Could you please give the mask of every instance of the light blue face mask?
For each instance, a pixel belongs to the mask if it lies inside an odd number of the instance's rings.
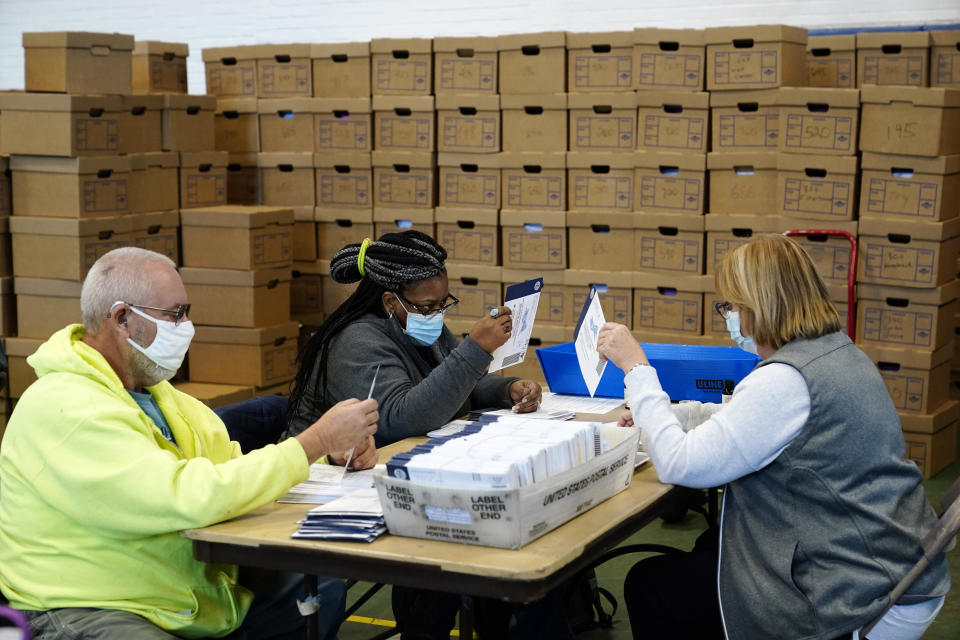
[[[735,341],[740,348],[748,352],[757,355],[757,350],[756,344],[751,336],[743,336],[740,332],[740,322],[739,313],[735,311],[729,311],[725,317],[726,327],[730,335],[731,339]]]
[[[429,317],[407,310],[405,306],[397,295],[398,301],[407,313],[406,326],[403,332],[409,336],[418,344],[422,346],[429,346],[435,343],[439,337],[442,331],[444,323],[443,313],[437,313]]]

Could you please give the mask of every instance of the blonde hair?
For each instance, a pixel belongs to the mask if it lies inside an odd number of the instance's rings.
[[[779,235],[761,235],[731,251],[718,266],[715,281],[719,297],[740,307],[741,327],[747,329],[757,344],[777,349],[798,337],[813,338],[839,331],[841,327],[838,312],[830,300],[827,289],[811,258],[801,246],[790,238]]]

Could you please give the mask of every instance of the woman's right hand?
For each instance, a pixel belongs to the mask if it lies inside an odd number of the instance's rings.
[[[492,353],[497,348],[507,342],[510,337],[512,329],[512,320],[510,307],[502,306],[497,308],[499,312],[495,318],[487,314],[475,324],[469,332],[469,336],[482,348],[488,353]]]

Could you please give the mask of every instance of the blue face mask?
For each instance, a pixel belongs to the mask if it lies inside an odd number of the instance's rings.
[[[741,349],[753,354],[757,355],[757,347],[752,337],[748,336],[743,336],[740,332],[740,322],[739,313],[734,311],[729,311],[725,319],[726,327],[732,340],[734,340]]]
[[[404,333],[409,336],[418,344],[422,346],[429,346],[435,343],[441,334],[444,324],[443,313],[437,313],[429,317],[407,310],[402,301],[397,297],[398,301],[407,313],[406,324]]]

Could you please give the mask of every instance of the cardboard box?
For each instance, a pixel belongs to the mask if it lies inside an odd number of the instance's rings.
[[[184,209],[222,205],[227,203],[227,166],[229,157],[226,151],[209,152],[180,152],[180,207]]]
[[[257,86],[257,96],[261,98],[272,98],[293,96],[308,97],[313,95],[312,80],[311,44],[269,44],[258,46],[256,50]]]
[[[89,96],[0,92],[0,152],[7,154],[42,155],[76,157],[119,153],[122,147],[121,128],[123,104],[120,96]]]
[[[960,246],[960,218],[953,218],[944,222],[928,221],[909,221],[885,218],[861,217],[859,225],[860,257],[858,267],[858,281],[904,287],[936,287],[956,279],[956,259]]]
[[[633,476],[633,462],[637,447],[638,431],[604,426],[603,439],[612,445],[608,451],[568,471],[535,484],[516,489],[473,489],[421,484],[380,474],[375,479],[387,526],[391,534],[505,548],[518,548],[563,524],[591,506],[604,500],[628,487]],[[480,517],[489,513],[470,512],[464,505],[482,503],[495,503],[503,508],[496,519]],[[426,513],[434,511],[451,514],[446,522],[428,518]]]
[[[163,113],[163,149],[171,151],[209,151],[215,149],[214,128],[214,112],[217,105],[215,97],[203,95],[188,95],[166,94],[164,98]]]
[[[932,156],[960,154],[960,90],[940,88],[886,87],[865,86],[861,92],[861,150],[892,154]]]
[[[373,136],[373,124],[371,112],[371,104],[369,98],[318,98],[315,102],[315,134],[314,150],[322,152],[370,152]]]
[[[108,156],[71,158],[30,156],[15,156],[9,161],[12,173],[13,213],[17,216],[35,216],[69,218],[83,218],[122,215],[129,212],[128,194],[131,163],[129,158],[124,156]]]
[[[793,235],[794,240],[808,253],[826,285],[831,298],[835,303],[842,302],[848,301],[848,276],[850,272],[851,243],[846,237],[822,234]],[[778,217],[780,224],[779,232],[790,230],[815,230],[828,225],[831,230],[844,231],[856,237],[859,223],[851,221],[834,221],[827,225],[815,220],[797,218],[792,217]]]
[[[434,208],[436,186],[434,182],[435,157],[430,153],[373,151],[372,155],[374,188],[374,206],[390,206]]]
[[[120,153],[155,152],[161,151],[163,147],[162,134],[162,119],[164,103],[164,97],[157,95],[122,95],[122,117],[120,127],[123,132],[120,142]]]
[[[591,287],[596,287],[604,317],[607,321],[631,326],[633,318],[633,302],[632,273],[627,271],[603,271],[588,269],[583,270],[570,268],[564,272],[565,291],[570,300],[564,324],[575,328]],[[563,337],[561,341],[569,338]]]
[[[313,98],[292,97],[288,98],[264,99],[257,100],[257,109],[259,116],[260,142],[260,150],[264,152],[313,152],[316,144],[316,112],[318,108],[318,100]]]
[[[260,151],[260,132],[257,100],[253,98],[218,98],[217,107],[214,113],[214,129],[215,149],[232,153],[255,153]]]
[[[434,209],[414,208],[382,207],[374,207],[373,213],[374,227],[374,237],[378,238],[387,233],[396,233],[411,230],[418,230],[432,237],[435,233],[434,224]]]
[[[663,211],[699,215],[703,214],[706,194],[706,156],[703,154],[642,151],[634,155],[635,165],[634,209],[638,211]]]
[[[654,90],[673,90],[702,91],[704,87],[705,47],[703,30],[694,29],[636,28],[633,33],[636,88],[640,92]]]
[[[294,224],[292,234],[292,261],[316,261],[319,257],[317,250],[317,234],[316,223],[314,219],[314,207],[294,207]]]
[[[333,154],[329,153],[314,153],[314,162],[316,181],[315,187],[317,206],[321,208],[343,208],[372,210],[371,190],[372,174],[371,155],[366,152],[338,152]]]
[[[449,290],[450,294],[459,299],[459,304],[444,314],[445,322],[450,326],[456,326],[457,322],[465,323],[468,333],[471,326],[488,314],[489,310],[502,304],[501,285],[501,268],[476,262],[466,262],[451,259],[449,254],[452,244],[437,239],[448,251],[447,272]]]
[[[46,340],[53,334],[69,324],[81,322],[80,294],[82,282],[78,280],[59,280],[43,278],[14,277],[14,289],[17,299],[17,323],[19,337]]]
[[[857,215],[857,158],[853,156],[842,156],[780,154],[777,161],[777,211],[779,215],[831,220],[853,220]]]
[[[633,33],[629,31],[613,31],[615,32],[567,33],[568,79],[567,84],[569,93],[602,92],[628,92],[634,89]]]
[[[698,336],[703,334],[704,298],[704,289],[709,285],[710,277],[697,275],[681,276],[644,273],[634,275],[634,309],[632,329],[643,333],[647,331],[676,334],[678,341],[683,340],[685,336]]]
[[[569,151],[633,151],[636,146],[637,109],[635,96],[631,94],[592,93],[590,94],[572,94],[568,95],[569,119]]]
[[[261,174],[261,200],[263,204],[274,206],[307,206],[312,208],[316,204],[315,193],[315,177],[313,165],[314,154],[310,152],[298,152],[294,153],[258,153],[258,164]]]
[[[566,93],[566,31],[549,32],[505,35],[499,36],[497,40],[499,52],[499,91],[501,95],[533,93]]]
[[[783,231],[783,218],[767,214],[725,214],[711,213],[703,218],[706,232],[706,274],[714,274],[721,260],[736,247],[749,241],[756,235],[779,233]]]
[[[566,152],[568,144],[567,94],[508,94],[500,96],[502,127],[502,150],[508,152]]]
[[[497,93],[498,61],[497,37],[438,37],[433,39],[434,63],[434,88],[436,95],[457,94],[484,94],[493,95]]]
[[[8,394],[11,399],[20,398],[25,390],[37,379],[34,369],[26,362],[26,358],[34,353],[47,338],[41,339],[9,336],[4,339],[9,368],[8,387]]]
[[[174,93],[187,94],[187,58],[189,54],[189,45],[185,43],[150,41],[135,41],[132,53],[132,90],[136,93]]]
[[[707,166],[709,173],[709,213],[748,213],[774,215],[777,210],[777,168],[778,154],[774,152],[755,152],[753,153],[709,153],[707,157]]]
[[[179,210],[132,214],[129,218],[132,226],[130,245],[157,252],[167,256],[176,264],[180,265],[179,238]]]
[[[933,288],[922,289],[869,284],[859,284],[857,291],[857,343],[868,343],[914,350],[936,351],[953,340],[954,316],[960,308],[960,281],[954,280],[946,285]]]
[[[699,275],[703,272],[704,254],[704,217],[683,215],[668,213],[645,213],[637,214],[633,269],[637,271],[655,271],[661,275],[668,274],[672,275],[683,274]]]
[[[361,242],[366,237],[375,238],[372,209],[359,210],[349,209],[328,209],[316,208],[315,213],[315,219],[317,223],[317,243],[319,259],[329,260],[337,252],[347,245]],[[329,275],[329,267],[322,274]]]
[[[888,85],[923,87],[929,86],[929,60],[930,34],[926,31],[906,31],[896,32],[886,31],[873,33],[865,32],[857,33],[856,39],[857,53],[857,86],[874,85]]]
[[[295,263],[295,270],[301,272],[301,277],[304,275],[319,276],[321,284],[320,299],[323,305],[323,314],[309,314],[309,318],[316,327],[322,320],[322,316],[332,313],[355,291],[359,283],[341,284],[334,281],[330,276],[330,261],[321,259],[314,262],[301,262]],[[312,278],[308,283],[313,282]]]
[[[634,203],[635,183],[634,159],[633,154],[619,154],[572,152],[567,154],[568,211],[590,212],[595,211],[615,211],[628,212],[633,210]]]
[[[952,353],[951,344],[933,352],[883,347],[864,343],[861,347],[877,366],[898,411],[917,413],[930,413],[949,400],[950,364]]]
[[[305,326],[319,326],[323,321],[324,317],[322,293],[322,276],[318,274],[305,273],[295,268],[292,270],[291,291],[291,319]],[[294,267],[298,264],[295,260]]]
[[[134,36],[124,34],[62,31],[58,32],[24,32],[22,38],[25,66],[25,89],[30,92],[55,92],[75,94],[131,94],[131,64]]]
[[[501,208],[514,210],[521,209],[566,211],[566,153],[531,153],[505,152],[500,154],[502,193]]]
[[[223,205],[223,206],[184,210],[181,213],[181,234],[183,249],[183,265],[187,267],[213,269],[273,270],[291,266],[292,262],[291,234],[293,229],[294,215],[292,209],[269,206],[251,206]]]
[[[203,301],[203,305],[197,305],[191,312],[191,318],[196,325],[214,325],[224,327],[269,327],[289,321],[290,305],[290,265],[284,268],[248,270],[195,268],[181,267],[180,273],[190,299]]]
[[[705,153],[707,149],[709,114],[709,94],[705,92],[683,91],[649,91],[640,91],[636,96],[638,107],[638,149],[652,151],[669,151],[695,153]]]
[[[852,34],[812,36],[808,36],[806,61],[807,65],[807,84],[811,87],[844,88],[856,88],[856,34]]]
[[[84,220],[73,219],[14,216],[10,221],[12,240],[14,277],[48,278],[66,280],[83,280],[95,261],[110,250],[130,245],[132,228],[130,216],[118,216]]]
[[[9,228],[9,217],[0,217],[0,277],[12,275],[12,247],[11,236]]]
[[[371,95],[370,86],[370,42],[315,44],[311,46],[313,93],[314,97],[335,98],[345,98],[356,97],[367,98]]]
[[[560,270],[545,270],[534,265],[533,268],[524,268],[518,269],[505,266],[501,275],[504,291],[508,286],[541,277],[544,279],[535,319],[535,331],[542,335],[544,331],[543,325],[552,325],[556,327],[566,327],[573,312],[571,309],[572,299],[565,286],[565,272]],[[564,332],[564,340],[569,339]]]
[[[6,156],[0,156],[0,217],[10,216],[12,212],[11,173],[9,167],[9,158]]]
[[[614,213],[600,212],[582,213],[568,212],[567,216],[569,268],[608,271],[617,271],[623,268],[625,258],[632,255],[634,247],[635,214],[628,212],[618,212]]]
[[[229,154],[226,169],[227,202],[231,204],[253,205],[260,204],[260,171],[257,165],[257,153],[246,153],[244,154]]]
[[[930,30],[931,43],[930,86],[937,87],[960,88],[960,30],[956,29],[949,30]]]
[[[778,96],[780,90],[770,90],[714,92],[710,94],[712,129],[712,152],[773,151],[778,149],[780,128]]]
[[[159,151],[154,153],[135,153],[130,155],[130,174],[129,183],[130,187],[127,199],[130,206],[130,213],[145,213],[149,211],[167,211],[180,207],[180,195],[178,179],[178,168],[180,164],[180,155],[172,151]]]
[[[206,326],[197,326],[195,336],[190,348],[190,379],[194,382],[202,382],[243,385],[261,388],[292,380],[297,374],[297,339],[299,334],[298,323],[290,321],[275,326],[255,328],[233,328]]]
[[[806,61],[807,29],[782,25],[758,25],[754,26],[720,27],[707,28],[704,33],[707,56],[707,72],[706,87],[708,91],[723,90],[757,89],[786,86],[804,86],[806,82]]]
[[[378,150],[416,152],[432,152],[435,148],[435,129],[434,98],[429,96],[375,96],[372,101],[375,131],[374,148]]]
[[[857,150],[857,138],[859,107],[859,91],[854,89],[797,88],[787,87],[779,90],[778,101],[780,108],[779,120],[781,129],[779,135],[780,151],[837,155],[855,155]]]
[[[205,68],[206,90],[207,94],[223,97],[241,97],[254,98],[258,97],[257,86],[257,45],[202,49],[202,57]]]
[[[436,97],[438,139],[436,148],[441,152],[468,153],[495,153],[500,151],[500,100],[498,95],[477,95],[443,94]]]
[[[866,151],[862,157],[862,193],[860,201],[860,216],[896,217],[901,219],[944,220],[953,218],[960,214],[960,155],[925,157],[881,154]]]
[[[383,38],[374,38],[370,43],[372,69],[371,74],[371,86],[373,95],[415,95],[428,96],[432,94],[432,39],[426,38],[403,39]]]
[[[187,381],[174,383],[174,388],[202,402],[210,408],[214,408],[236,403],[253,397],[253,392],[251,386],[225,385]]]
[[[904,431],[904,435],[906,450],[906,458],[916,463],[924,478],[928,479],[951,464],[956,460],[957,438],[957,430],[958,424],[955,422],[932,434],[918,433]]]
[[[470,153],[446,153],[442,152],[438,154],[439,178],[438,198],[440,207],[455,207],[484,208],[496,211],[500,207],[501,197],[501,174],[498,154]]]
[[[501,214],[502,262],[504,268],[558,270],[566,269],[567,264],[567,244],[564,212],[520,210],[522,211],[503,210]]]

